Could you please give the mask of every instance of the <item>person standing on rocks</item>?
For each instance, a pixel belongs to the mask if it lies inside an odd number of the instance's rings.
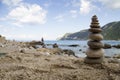
[[[42,36],[41,41],[42,45],[41,43],[42,47],[42,48],[46,48],[46,45],[44,44],[44,40]]]
[[[104,48],[103,50],[104,45],[101,41],[103,38],[103,36],[99,33],[103,31],[102,30],[99,25],[99,23],[97,19],[97,17],[95,14],[92,18],[92,20],[89,31],[92,33],[89,34],[89,38],[90,40],[88,42],[88,46],[89,46],[88,50],[86,52],[87,57],[86,57],[84,62],[87,63],[91,64],[95,64],[102,63],[103,62]]]

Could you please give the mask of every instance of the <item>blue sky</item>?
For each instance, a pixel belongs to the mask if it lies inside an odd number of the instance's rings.
[[[8,39],[25,40],[40,40],[42,36],[45,40],[54,40],[57,38],[62,36],[66,33],[71,33],[79,31],[84,29],[88,29],[91,21],[91,17],[95,14],[97,15],[101,26],[105,25],[106,23],[116,21],[120,21],[120,0],[0,0],[0,34],[4,36]]]

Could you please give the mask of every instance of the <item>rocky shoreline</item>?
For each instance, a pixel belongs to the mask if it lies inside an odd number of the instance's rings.
[[[120,78],[120,60],[119,62],[120,57],[117,56],[113,58],[105,58],[102,64],[85,64],[84,62],[84,58],[80,58],[76,57],[75,56],[73,52],[69,50],[63,50],[59,48],[51,48],[53,49],[47,48],[35,48],[31,46],[30,46],[29,42],[23,42],[11,41],[7,40],[4,38],[5,39],[1,41],[0,52],[0,80],[119,80]]]

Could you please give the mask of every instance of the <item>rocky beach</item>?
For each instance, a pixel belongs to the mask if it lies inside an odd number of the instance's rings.
[[[119,16],[120,10],[120,0],[0,0],[0,80],[120,80],[120,14]]]
[[[84,63],[84,58],[74,56],[73,54],[68,54],[70,53],[59,48],[37,48],[33,47],[33,42],[22,42],[6,40],[4,36],[3,38],[1,35],[0,40],[1,40],[0,47],[0,79],[3,80],[119,80],[120,78],[120,64],[119,57],[111,58],[104,58],[104,59],[103,63],[99,64],[88,64]]]

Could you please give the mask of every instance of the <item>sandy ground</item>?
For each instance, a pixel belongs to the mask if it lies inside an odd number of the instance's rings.
[[[49,55],[38,54],[28,53],[27,54],[23,53],[9,53],[5,55],[7,56],[1,56],[0,59],[0,80],[120,80],[120,64],[118,63],[108,63],[106,59],[105,58],[105,62],[101,64],[85,64],[83,58],[77,58],[73,56]]]
[[[108,58],[104,59],[104,62],[101,64],[85,64],[84,62],[84,58],[78,58],[73,56],[61,55],[56,54],[52,54],[51,55],[52,51],[49,55],[50,49],[39,49],[27,48],[22,44],[15,42],[11,42],[7,43],[6,45],[6,43],[1,47],[0,48],[0,80],[120,80],[120,63],[118,62],[110,62]],[[55,50],[53,51],[54,53],[55,51]],[[23,50],[22,52],[20,51]]]

